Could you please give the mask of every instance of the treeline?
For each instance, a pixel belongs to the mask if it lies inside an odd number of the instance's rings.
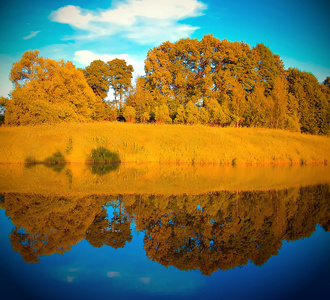
[[[175,43],[166,42],[159,46],[149,50],[145,62],[145,76],[138,78],[134,88],[131,83],[133,68],[123,60],[117,59],[107,62],[96,60],[84,69],[78,70],[70,63],[59,62],[38,56],[38,51],[29,51],[24,54],[21,60],[13,65],[10,78],[15,86],[10,99],[2,99],[2,104],[6,106],[5,121],[6,125],[15,125],[49,123],[71,120],[86,121],[111,120],[120,120],[130,122],[149,122],[187,124],[209,124],[221,126],[236,126],[277,128],[316,134],[330,134],[330,76],[321,85],[313,74],[292,68],[285,70],[279,55],[274,54],[263,43],[252,47],[243,42],[222,41],[211,35],[205,35],[202,40],[190,39],[182,39]],[[114,101],[105,101],[110,89],[114,92]]]

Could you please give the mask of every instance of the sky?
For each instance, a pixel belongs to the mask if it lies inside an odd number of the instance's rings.
[[[330,74],[330,35],[329,0],[279,0],[275,1],[253,0],[248,1],[236,0],[131,0],[58,0],[54,1],[36,0],[11,0],[1,4],[0,19],[1,28],[0,35],[1,44],[0,51],[0,96],[7,97],[12,88],[9,76],[12,64],[20,59],[25,51],[38,49],[41,56],[57,60],[71,61],[78,67],[85,67],[97,58],[107,61],[117,58],[123,59],[134,67],[134,77],[144,74],[144,61],[148,51],[166,41],[175,42],[182,38],[196,38],[200,40],[206,34],[212,34],[220,40],[243,41],[253,47],[260,43],[266,44],[274,54],[279,54],[286,68],[293,67],[313,73],[320,83]]]

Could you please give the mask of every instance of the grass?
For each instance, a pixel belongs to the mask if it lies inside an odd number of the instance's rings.
[[[83,124],[79,123],[66,123],[55,125],[25,126],[17,127],[0,127],[1,146],[0,150],[0,163],[70,162],[107,161],[136,162],[166,162],[189,163],[208,163],[238,165],[243,164],[276,164],[280,163],[295,164],[326,163],[330,158],[330,139],[326,137],[308,135],[279,130],[256,128],[225,128],[196,125],[192,126],[182,125],[134,124],[109,122]]]

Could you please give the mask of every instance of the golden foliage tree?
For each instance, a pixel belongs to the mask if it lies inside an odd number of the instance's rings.
[[[87,121],[100,118],[95,108],[103,105],[100,98],[96,97],[84,78],[82,72],[78,71],[71,62],[57,61],[47,58],[39,57],[39,51],[26,51],[20,60],[13,65],[9,79],[13,82],[14,88],[11,99],[6,104],[5,123],[9,125],[20,125],[50,123],[55,123],[63,121]]]

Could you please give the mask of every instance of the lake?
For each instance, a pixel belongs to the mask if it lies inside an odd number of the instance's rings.
[[[237,166],[169,164],[139,164],[91,165],[81,164],[37,165],[0,165],[0,248],[1,252],[0,273],[1,299],[198,299],[205,297],[216,299],[323,299],[329,294],[330,262],[330,167],[321,165],[301,165]]]

